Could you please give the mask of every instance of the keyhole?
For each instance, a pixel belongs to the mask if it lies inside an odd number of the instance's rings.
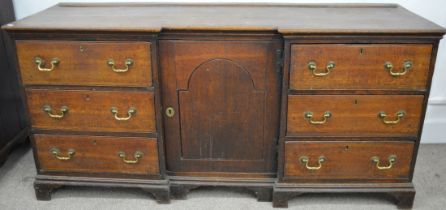
[[[365,51],[364,48],[360,48],[360,55],[363,55]]]
[[[167,117],[171,117],[170,118],[174,116],[175,112],[175,111],[172,107],[168,107],[165,112]]]

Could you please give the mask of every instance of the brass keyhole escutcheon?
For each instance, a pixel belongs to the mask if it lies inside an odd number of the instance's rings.
[[[173,107],[170,107],[166,108],[165,112],[167,117],[171,117],[170,118],[174,116],[175,115],[175,111]]]

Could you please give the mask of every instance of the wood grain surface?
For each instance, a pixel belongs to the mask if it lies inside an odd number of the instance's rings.
[[[289,95],[288,100],[287,131],[287,136],[306,136],[304,135],[322,136],[414,136],[418,135],[424,96],[420,95],[407,96],[405,95]],[[395,113],[401,110],[407,114],[396,124],[384,124],[378,114],[381,110],[388,115],[387,120],[396,120]],[[303,116],[305,112],[313,112],[313,119],[319,121],[323,119],[323,116],[326,111],[330,111],[332,115],[325,124],[316,125],[310,124],[309,120]]]
[[[159,32],[164,29],[169,30],[225,30],[230,31],[269,30],[287,34],[296,33],[389,33],[435,33],[440,34],[446,32],[443,28],[425,19],[418,16],[395,4],[251,4],[214,4],[172,4],[167,3],[137,4],[92,4],[66,3],[54,6],[35,15],[31,18],[25,18],[4,28],[8,30],[25,31],[89,31],[142,32]]]
[[[372,180],[396,179],[408,180],[411,165],[414,142],[352,142],[348,141],[342,142],[320,142],[304,141],[302,142],[285,142],[285,159],[284,178],[289,179],[310,180],[314,181],[321,180],[351,180],[355,179]],[[396,155],[396,160],[392,168],[385,170],[378,170],[375,163],[370,159],[375,156],[380,157],[380,166],[389,166],[388,157],[391,155]],[[309,166],[318,166],[318,159],[321,155],[326,158],[319,170],[308,170],[305,165],[299,161],[301,156],[305,156],[309,157]]]
[[[160,42],[160,48],[163,108],[172,107],[177,112],[172,118],[165,117],[164,125],[165,129],[167,169],[173,172],[230,172],[263,173],[273,172],[275,167],[274,158],[275,151],[274,147],[279,117],[279,93],[280,89],[279,74],[276,70],[275,54],[280,45],[279,41],[204,41],[166,40]]]
[[[98,91],[76,90],[27,89],[26,93],[28,104],[28,108],[31,118],[32,128],[71,131],[125,132],[136,132],[143,133],[156,132],[154,102],[154,96],[153,92],[139,91]],[[55,119],[50,117],[42,108],[46,105],[51,106],[54,114],[60,114],[60,107],[67,106],[69,110],[67,114],[61,119]],[[129,108],[134,107],[137,111],[128,121],[117,121],[111,111],[112,106],[118,108],[118,117],[127,117]]]
[[[19,62],[22,79],[25,85],[72,85],[105,86],[143,87],[152,86],[152,82],[150,42],[128,42],[124,41],[108,42],[86,41],[22,41],[16,41]],[[51,59],[58,58],[61,62],[50,72],[42,72],[37,69],[37,65],[33,59],[37,56],[45,60],[45,68],[50,68]],[[112,58],[115,62],[116,69],[125,69],[124,63],[126,59],[131,59],[135,62],[129,68],[128,72],[114,72],[111,67],[106,62]]]
[[[92,136],[72,135],[44,135],[40,134],[34,136],[38,160],[41,172],[70,172],[93,173],[112,173],[135,174],[146,175],[159,173],[157,142],[155,138],[128,137]],[[60,156],[67,156],[67,150],[72,149],[75,151],[70,160],[59,160],[49,151],[54,148],[60,150]],[[126,160],[135,160],[134,154],[137,151],[144,153],[137,164],[132,164],[124,163],[121,157],[118,156],[119,152],[124,152],[126,155]]]
[[[380,89],[415,90],[426,90],[429,74],[430,58],[432,51],[432,45],[426,44],[370,44],[368,45],[360,44],[296,44],[291,47],[290,89],[301,90],[330,89],[369,89],[373,90]],[[394,67],[393,71],[398,72],[403,72],[403,63],[410,60],[414,65],[405,75],[393,77],[384,67],[385,62],[391,62]],[[330,62],[335,62],[335,67],[327,76],[314,76],[307,66],[310,61],[317,62],[317,72],[326,72],[326,65]]]

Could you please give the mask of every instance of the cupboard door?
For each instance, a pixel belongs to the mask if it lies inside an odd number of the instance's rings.
[[[167,170],[177,173],[182,172],[207,173],[205,172],[225,173],[229,172],[268,173],[272,174],[275,170],[275,145],[278,134],[280,77],[276,70],[275,51],[280,48],[280,41],[255,41],[251,42],[233,41],[191,41],[179,40],[173,41],[167,40],[160,42],[160,48],[163,107],[167,163]]]

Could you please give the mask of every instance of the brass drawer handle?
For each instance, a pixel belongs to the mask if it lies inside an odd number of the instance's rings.
[[[397,72],[393,71],[393,64],[390,62],[385,62],[384,67],[385,69],[389,71],[390,75],[396,77],[396,76],[400,76],[405,75],[408,71],[412,69],[413,65],[412,61],[405,61],[403,64],[403,70],[401,72]]]
[[[119,121],[126,121],[132,118],[132,115],[133,117],[135,113],[136,115],[136,108],[132,107],[129,108],[127,112],[128,114],[128,116],[126,117],[119,117],[118,114],[118,108],[114,107],[111,108],[111,113],[114,114],[114,118]]]
[[[332,115],[330,111],[326,111],[323,116],[323,119],[318,121],[317,120],[313,120],[313,112],[305,112],[304,114],[304,118],[306,118],[309,122],[310,124],[317,125],[324,124],[328,121],[326,120],[332,116]]]
[[[124,65],[125,63],[125,68],[123,69],[117,69],[115,66],[115,61],[113,59],[109,59],[107,62],[107,65],[111,66],[111,67],[114,72],[121,73],[126,72],[130,69],[128,68],[134,64],[134,63],[133,59],[129,59],[131,58],[127,59],[126,58]]]
[[[390,155],[388,158],[388,163],[390,163],[386,166],[380,166],[380,158],[378,156],[374,156],[371,158],[372,162],[376,163],[376,168],[380,170],[387,170],[392,168],[394,163],[396,162],[397,156],[395,155]]]
[[[301,156],[299,159],[301,163],[305,165],[305,167],[309,170],[317,170],[321,169],[322,165],[322,163],[326,161],[326,158],[324,156],[320,156],[318,159],[318,165],[316,166],[310,166],[309,163],[309,157],[307,156]]]
[[[335,67],[335,62],[331,61],[328,62],[325,69],[325,72],[317,72],[317,63],[314,61],[310,61],[307,66],[314,76],[318,76],[320,77],[328,75]]]
[[[384,112],[382,111],[378,113],[378,115],[381,119],[384,124],[396,124],[400,122],[402,118],[404,118],[406,114],[404,111],[399,111],[394,115],[396,115],[396,119],[394,120],[388,120],[386,119],[388,115]]]
[[[134,154],[134,160],[130,160],[126,159],[126,153],[122,151],[121,150],[118,154],[118,155],[122,160],[125,163],[130,164],[134,164],[138,163],[141,158],[142,158],[144,154],[140,151],[136,151]]]
[[[74,156],[75,152],[75,150],[73,149],[68,149],[67,154],[67,156],[61,156],[61,153],[59,149],[57,148],[52,148],[51,147],[50,152],[53,156],[59,160],[69,160]]]
[[[38,70],[44,72],[49,72],[55,69],[55,68],[60,62],[61,61],[57,58],[53,58],[50,63],[51,63],[51,68],[45,68],[45,62],[42,58],[38,57],[36,57],[35,56],[34,61],[37,65]]]
[[[60,114],[53,114],[53,111],[50,105],[44,105],[43,107],[43,111],[45,112],[52,118],[58,119],[63,118],[68,111],[69,110],[67,106],[62,106],[60,109]]]

